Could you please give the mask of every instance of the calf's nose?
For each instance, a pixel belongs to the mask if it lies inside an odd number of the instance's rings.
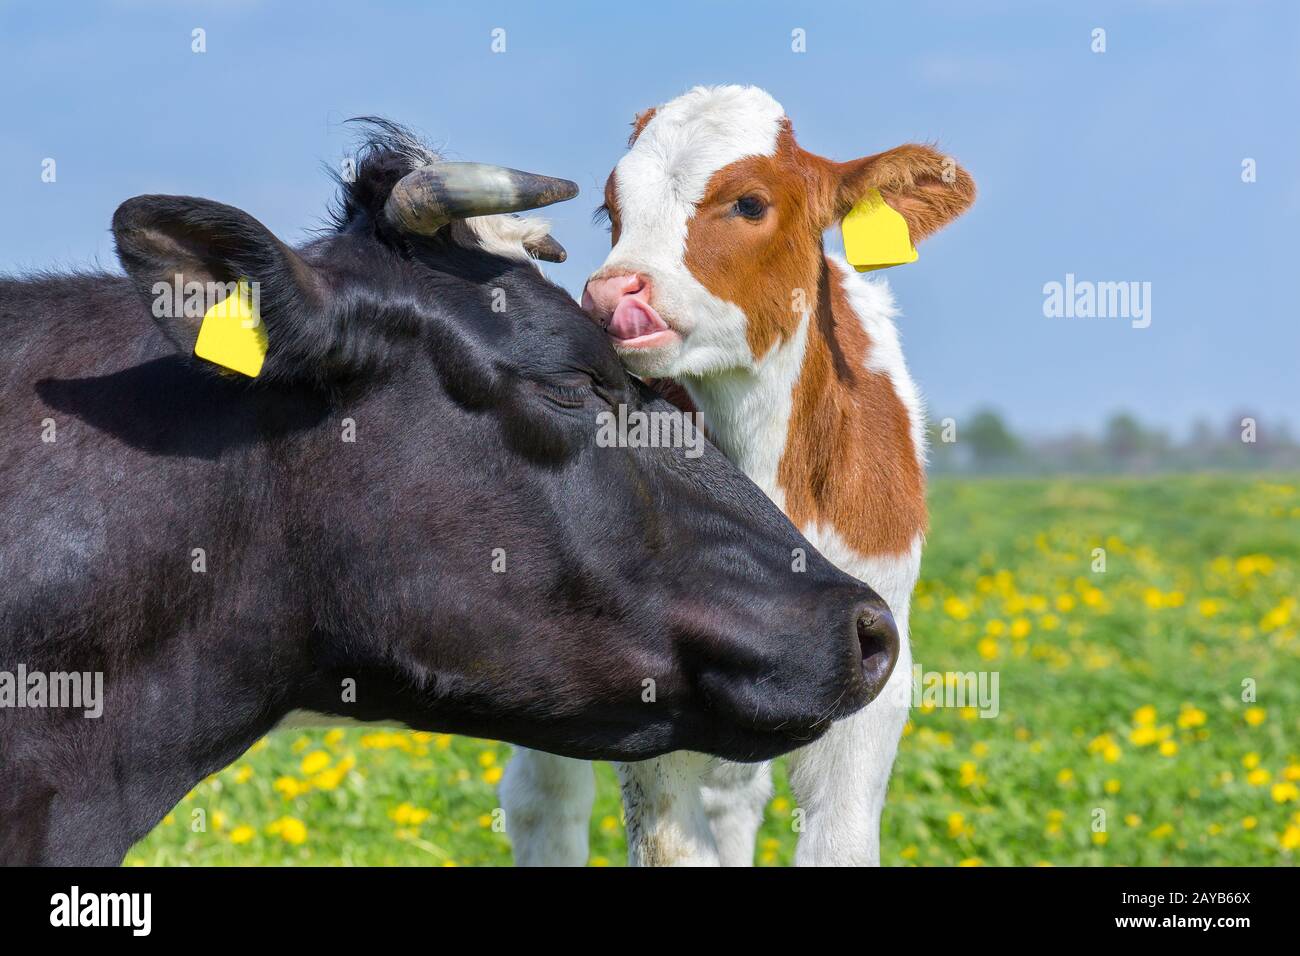
[[[584,289],[581,301],[583,309],[595,315],[607,316],[613,313],[622,297],[644,293],[648,288],[648,281],[641,275],[634,273],[625,273],[590,279]]]
[[[884,688],[897,662],[900,648],[899,634],[891,612],[883,602],[869,602],[858,609],[856,620],[856,632],[861,654],[862,676],[868,690],[868,701],[875,699]]]

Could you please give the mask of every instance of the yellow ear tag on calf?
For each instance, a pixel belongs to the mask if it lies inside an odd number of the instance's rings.
[[[906,221],[902,215],[886,203],[878,190],[872,188],[842,220],[842,230],[846,259],[860,273],[913,262],[919,255],[911,241]]]
[[[247,280],[241,279],[235,292],[207,310],[202,321],[194,350],[195,355],[213,363],[253,378],[259,376],[268,348],[268,338],[260,317],[260,309],[252,294]]]

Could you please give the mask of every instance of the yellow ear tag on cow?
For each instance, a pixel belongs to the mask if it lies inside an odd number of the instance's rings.
[[[256,297],[252,295],[248,281],[241,278],[235,292],[207,310],[202,321],[194,350],[195,355],[213,363],[253,378],[259,376],[268,348],[268,338],[260,317],[260,310]]]
[[[842,230],[846,259],[861,273],[913,262],[920,256],[911,241],[906,221],[901,214],[886,203],[878,190],[872,188],[842,220]]]

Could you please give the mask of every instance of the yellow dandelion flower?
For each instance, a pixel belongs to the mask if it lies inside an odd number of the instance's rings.
[[[273,783],[273,788],[282,795],[285,800],[294,799],[294,798],[310,789],[309,786],[292,777],[286,776],[281,776]]]
[[[292,845],[301,845],[307,840],[307,827],[299,818],[285,816],[279,819],[268,826],[268,833],[279,836],[283,840]]]
[[[1134,728],[1130,733],[1129,738],[1132,743],[1137,746],[1147,746],[1157,742],[1160,738],[1159,731],[1155,727],[1147,725],[1143,725]]]
[[[1068,593],[1064,593],[1057,596],[1054,603],[1057,610],[1063,613],[1068,613],[1076,607],[1076,600],[1074,596]]]
[[[1133,812],[1124,816],[1124,821],[1127,826],[1131,828],[1135,828],[1141,825],[1142,821],[1141,817]]]
[[[980,640],[976,646],[977,651],[982,658],[986,660],[992,660],[998,657],[1000,652],[1000,647],[998,642],[989,636]]]
[[[971,830],[966,823],[963,813],[955,812],[950,814],[947,819],[948,830],[949,836],[955,839],[970,834]]]
[[[986,634],[992,637],[998,637],[1006,631],[1006,624],[1000,619],[995,618],[988,621],[986,625]]]
[[[1279,783],[1275,783],[1271,789],[1271,795],[1273,800],[1278,803],[1282,803],[1295,801],[1300,798],[1300,789],[1294,783],[1288,782],[1283,782]]]
[[[477,819],[478,825],[482,828],[491,828],[493,821],[493,816],[490,814],[481,814]]]
[[[616,832],[619,828],[619,821],[614,815],[605,815],[600,822],[600,827],[603,832],[610,833]]]
[[[779,796],[772,800],[771,805],[771,809],[777,813],[784,813],[788,811],[791,805],[789,800],[783,796]]]
[[[1172,824],[1164,823],[1153,829],[1150,833],[1151,839],[1163,839],[1173,834],[1174,830]]]
[[[300,766],[300,772],[305,776],[309,776],[325,769],[330,764],[330,757],[325,751],[317,750],[306,755],[303,759]]]
[[[453,736],[449,734],[440,734],[435,737],[434,744],[437,749],[442,750],[447,750],[451,745],[453,740]]]
[[[1147,726],[1155,724],[1157,717],[1157,711],[1155,707],[1151,705],[1145,705],[1135,710],[1132,716],[1134,724],[1138,726]]]
[[[981,867],[983,864],[981,859],[977,857],[972,857],[961,860],[957,865],[959,867]]]
[[[1207,717],[1206,713],[1202,710],[1190,704],[1184,704],[1176,721],[1179,728],[1186,729],[1190,729],[1200,727],[1206,723]]]
[[[1289,764],[1281,773],[1284,779],[1291,781],[1300,781],[1300,764]]]
[[[1253,830],[1257,827],[1258,821],[1256,817],[1252,815],[1248,815],[1242,819],[1241,824],[1243,829],[1249,831]]]
[[[484,751],[479,754],[478,759],[479,765],[485,768],[492,766],[496,761],[497,757],[495,751]]]
[[[493,766],[486,770],[483,775],[483,780],[490,785],[495,785],[503,778],[503,771],[501,767],[497,766]]]
[[[1094,845],[1103,846],[1108,842],[1108,833],[1104,831],[1096,831],[1092,833],[1091,838]]]
[[[345,736],[345,731],[339,728],[333,728],[325,734],[323,739],[325,744],[332,747],[339,745],[343,740]]]
[[[229,839],[232,844],[240,845],[250,842],[254,837],[256,832],[253,827],[246,825],[240,825],[232,830],[229,835]]]
[[[900,855],[903,859],[912,860],[918,856],[919,851],[917,846],[913,845],[909,845],[900,851]]]
[[[1294,850],[1300,847],[1300,825],[1289,825],[1279,838],[1279,844],[1282,849],[1286,851]]]
[[[969,606],[959,598],[955,596],[948,596],[943,603],[943,609],[946,614],[951,617],[958,620],[966,620],[970,615],[971,611]]]
[[[1057,783],[1064,786],[1072,783],[1074,779],[1074,772],[1068,768],[1063,768],[1058,773],[1056,777]]]
[[[1258,707],[1250,707],[1244,713],[1244,718],[1247,724],[1251,726],[1258,726],[1265,722],[1267,716],[1267,712],[1264,708]]]
[[[232,776],[233,781],[237,784],[243,784],[250,780],[254,774],[253,768],[249,765],[245,764],[237,768]]]
[[[1242,766],[1248,770],[1253,770],[1260,764],[1260,755],[1255,752],[1249,752],[1242,757]]]
[[[596,856],[591,858],[590,865],[593,867],[609,867],[609,860],[603,856]]]
[[[1203,599],[1198,602],[1198,613],[1203,617],[1210,618],[1220,613],[1222,606],[1220,602],[1214,599]]]
[[[1271,774],[1266,768],[1257,768],[1248,773],[1246,777],[1247,783],[1252,786],[1262,786],[1268,783],[1271,779]]]
[[[1018,617],[1012,621],[1010,630],[1011,636],[1015,639],[1023,639],[1032,631],[1032,625],[1026,618]]]
[[[1175,756],[1178,752],[1179,748],[1177,743],[1172,740],[1163,740],[1159,746],[1159,751],[1161,755],[1168,757]]]
[[[984,741],[977,741],[972,745],[971,750],[972,755],[978,758],[986,757],[989,752],[989,746]],[[1300,765],[1295,769],[1300,770]]]
[[[1111,778],[1105,781],[1103,787],[1104,791],[1108,794],[1114,795],[1120,792],[1122,785],[1118,779]]]

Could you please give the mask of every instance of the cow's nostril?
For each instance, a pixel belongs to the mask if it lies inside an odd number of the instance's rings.
[[[888,680],[897,661],[900,643],[897,628],[890,611],[882,606],[868,606],[860,612],[857,622],[857,632],[861,652],[862,672],[872,700],[880,693]]]

